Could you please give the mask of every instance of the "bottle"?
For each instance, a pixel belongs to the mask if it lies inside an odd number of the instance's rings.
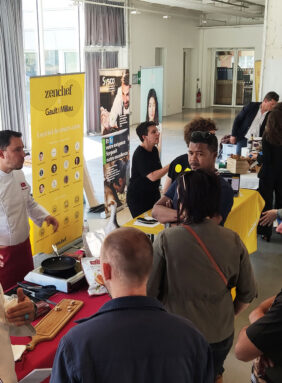
[[[249,140],[248,139],[248,143],[247,146],[250,152],[253,150],[253,142],[254,138],[252,133],[251,136]]]
[[[88,219],[84,219],[82,230],[82,233],[85,234],[89,232],[89,224],[87,220]]]
[[[91,254],[87,241],[87,237],[86,239],[88,232],[89,234],[89,225],[87,219],[84,219],[83,225],[82,228],[82,237],[84,249],[85,255],[87,257],[91,256]]]

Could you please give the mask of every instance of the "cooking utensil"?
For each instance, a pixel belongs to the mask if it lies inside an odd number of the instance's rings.
[[[77,261],[73,258],[68,256],[57,256],[55,257],[47,258],[41,263],[41,267],[42,267],[45,274],[51,275],[64,278],[70,277],[76,273],[75,266]]]
[[[30,289],[23,288],[23,289],[27,296],[30,296],[35,298],[39,300],[42,300],[49,304],[56,306],[57,304],[57,303],[48,299],[42,298],[43,297],[38,297],[36,292],[32,291],[28,290]]]
[[[47,299],[51,296],[55,294],[57,292],[56,287],[57,286],[51,285],[42,286],[34,285],[29,285],[25,283],[18,282],[17,284],[21,287],[26,291],[34,292],[36,294],[33,296],[39,299]]]
[[[57,246],[54,244],[52,244],[52,247],[55,254],[59,257],[60,256],[58,250]]]
[[[53,295],[56,291],[56,286],[54,285],[44,285],[46,286],[38,285],[31,285],[26,283],[18,282],[17,281],[17,285],[21,287],[29,290],[32,291],[36,292],[41,290],[41,291],[45,290],[44,291],[49,293],[49,291],[53,293]]]

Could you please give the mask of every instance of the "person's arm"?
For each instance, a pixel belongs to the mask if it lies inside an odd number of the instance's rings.
[[[261,355],[262,355],[262,353],[250,340],[247,335],[246,331],[248,327],[249,326],[246,326],[240,331],[237,342],[235,346],[235,352],[236,358],[240,360],[245,362],[250,361]]]
[[[247,332],[248,326],[245,326],[240,332],[238,338],[235,348],[235,354],[238,359],[244,361],[250,361],[263,354],[263,352],[259,350],[249,338]],[[250,313],[249,318],[251,324],[252,324],[264,316],[269,310],[273,303],[276,295],[265,300]],[[269,360],[268,363],[272,363]]]
[[[233,123],[232,131],[230,139],[231,144],[236,144],[236,139],[238,136],[240,132],[241,125],[246,116],[249,112],[250,106],[251,104],[246,105],[248,106],[243,107],[243,108],[236,117]]]
[[[165,182],[163,188],[163,194],[165,194],[169,188],[172,182],[172,180],[169,176],[168,174],[165,180]]]
[[[153,244],[153,264],[150,276],[147,285],[147,295],[158,299],[161,301],[165,299],[166,292],[164,290],[164,281],[166,277],[166,263],[164,254],[163,243],[163,235],[161,232],[156,238]]]
[[[154,218],[161,223],[166,224],[164,223],[171,222],[176,222],[177,220],[177,210],[173,209],[172,206],[172,200],[166,196],[165,195],[159,199],[153,207],[152,212],[152,217]]]
[[[276,231],[277,233],[281,233],[282,235],[282,223],[280,223],[276,229]]]
[[[234,310],[236,315],[243,311],[252,301],[257,295],[257,286],[255,280],[253,271],[248,252],[245,246],[241,240],[237,233],[234,233],[234,241],[236,241],[238,245],[238,254],[240,254],[240,259],[239,270],[237,276],[237,280],[235,284],[236,288],[236,298],[234,302]]]
[[[236,144],[237,142],[237,140],[235,136],[231,135],[230,138],[230,143],[232,144]]]
[[[146,177],[151,181],[153,182],[158,180],[164,176],[168,171],[169,167],[169,164],[162,168],[154,171],[148,174],[147,175]]]
[[[56,232],[59,226],[59,222],[57,220],[54,216],[48,215],[44,220],[47,224],[48,227],[51,224],[53,227],[54,232]]]
[[[41,227],[44,221],[46,221],[47,225],[53,225],[54,230],[55,232],[58,228],[59,224],[56,218],[50,215],[48,211],[43,207],[36,202],[32,196],[31,193],[30,184],[29,186],[27,182],[26,183],[28,187],[28,195],[26,203],[28,215],[36,225]]]
[[[234,312],[235,316],[236,316],[246,309],[249,305],[249,303],[240,302],[236,297],[233,303],[234,307]]]
[[[19,326],[25,325],[29,323],[35,319],[35,306],[33,302],[23,293],[23,289],[18,287],[17,291],[18,299],[18,304],[7,309],[6,314],[7,321],[14,325]]]
[[[220,176],[221,193],[220,200],[218,219],[219,219],[220,215],[222,219],[219,223],[223,226],[232,208],[234,201],[234,193],[232,188],[230,184]]]
[[[268,311],[272,305],[276,296],[274,296],[265,300],[251,312],[249,316],[249,320],[251,324],[253,323],[265,315]]]
[[[271,210],[267,210],[269,211],[262,212],[262,216],[259,221],[259,224],[262,226],[271,226],[274,221],[277,217],[277,213],[278,211],[277,209],[273,209]]]

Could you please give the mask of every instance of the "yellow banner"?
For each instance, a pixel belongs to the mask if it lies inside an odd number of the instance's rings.
[[[59,230],[54,234],[52,227],[47,227],[46,223],[40,228],[33,224],[31,226],[31,241],[34,254],[41,252],[52,253],[51,244],[56,244],[59,248],[81,236],[83,221],[83,129],[84,107],[84,73],[36,77],[30,79],[31,117],[32,157],[32,173],[33,195],[36,201],[50,212],[59,222]]]
[[[259,61],[255,61],[255,88],[256,100],[258,103],[259,99],[259,92],[260,86],[261,68],[261,60],[257,60]]]

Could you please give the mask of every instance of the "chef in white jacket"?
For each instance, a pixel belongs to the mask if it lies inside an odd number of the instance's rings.
[[[12,302],[5,299],[2,288],[0,283],[0,341],[1,345],[0,350],[0,382],[7,383],[16,383],[17,379],[15,371],[14,359],[10,340],[10,336],[31,336],[35,334],[34,328],[29,323],[35,318],[35,307],[32,301],[24,295],[23,291],[20,287],[17,292],[18,296],[18,299]]]
[[[35,202],[30,193],[30,187],[26,181],[22,169],[25,155],[23,142],[21,138],[21,133],[8,130],[0,131],[0,282],[4,290],[6,290],[22,280],[27,273],[33,269],[33,263],[30,243],[29,238],[29,216],[40,227],[45,220],[48,225],[52,224],[55,231],[58,229],[58,222],[55,217],[51,216],[45,209]]]
[[[120,129],[124,127],[123,125],[129,123],[127,122],[127,118],[123,119],[126,121],[117,121],[122,117],[120,116],[128,115],[129,113],[129,95],[130,89],[129,78],[129,74],[128,70],[126,70],[121,79],[121,85],[118,89],[110,112],[110,116],[109,121],[110,127],[114,127],[118,126]]]

